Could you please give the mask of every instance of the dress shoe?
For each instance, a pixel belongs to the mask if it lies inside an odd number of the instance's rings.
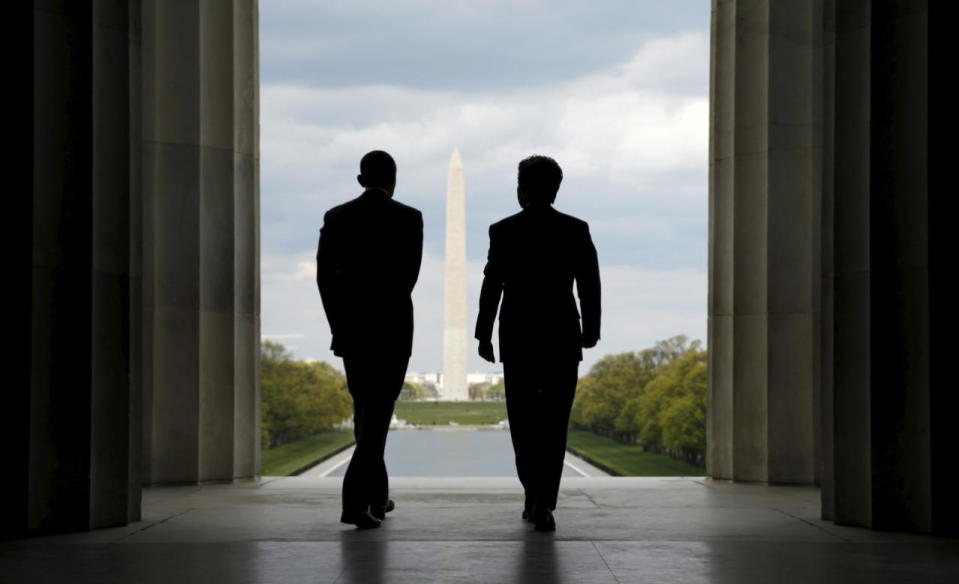
[[[528,522],[532,522],[532,510],[534,509],[536,502],[535,498],[532,498],[528,495],[524,493],[524,508],[522,514],[522,519]]]
[[[395,508],[395,504],[392,499],[388,499],[385,505],[376,507],[371,506],[370,510],[370,514],[375,518],[380,520],[384,520],[387,512],[392,512]]]
[[[359,512],[351,513],[344,512],[341,516],[340,522],[354,525],[359,529],[366,529],[377,528],[381,526],[381,521],[375,517],[367,509]]]
[[[554,517],[551,511],[546,505],[537,504],[533,509],[532,518],[535,531],[556,531],[556,525]]]

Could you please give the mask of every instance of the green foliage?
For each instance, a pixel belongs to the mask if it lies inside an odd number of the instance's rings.
[[[690,348],[685,353],[662,365],[656,377],[648,383],[639,401],[640,405],[637,415],[637,425],[641,426],[640,439],[642,443],[683,458],[697,458],[705,452],[706,376],[706,352]]]
[[[446,425],[452,422],[465,425],[486,425],[495,424],[507,418],[505,403],[492,401],[487,402],[479,401],[447,402],[425,401],[417,402],[397,402],[394,411],[397,417],[411,424],[420,425]]]
[[[641,446],[625,445],[588,431],[572,430],[568,434],[567,446],[570,451],[614,475],[623,476],[701,476],[705,474],[705,468],[668,456],[645,451]]]
[[[631,432],[633,416],[627,414],[636,406],[633,402],[641,388],[651,376],[651,372],[643,363],[639,355],[635,353],[623,353],[615,355],[608,355],[596,363],[586,377],[580,380],[573,408],[572,418],[575,423],[588,427],[604,434]]]
[[[325,362],[305,362],[293,361],[291,353],[278,343],[265,340],[261,346],[261,425],[263,448],[270,448],[291,442],[330,428],[352,414],[352,403],[343,374]]]
[[[398,401],[404,401],[430,399],[435,399],[438,395],[436,389],[432,387],[413,382],[405,381],[398,397]]]
[[[500,401],[505,400],[505,387],[504,380],[501,379],[495,383],[474,383],[469,386],[469,396],[471,400],[496,401]]]
[[[327,430],[290,443],[263,451],[261,461],[261,471],[263,476],[288,476],[313,465],[354,442],[354,435],[352,430]]]
[[[705,452],[706,356],[699,341],[690,342],[684,334],[658,342],[654,347],[635,353],[625,353],[606,356],[595,364],[588,375],[580,379],[571,417],[573,424],[627,444],[638,444],[650,451],[664,453],[698,464],[702,462]]]

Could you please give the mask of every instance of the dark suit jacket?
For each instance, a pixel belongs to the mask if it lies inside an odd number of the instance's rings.
[[[551,206],[529,206],[521,212],[493,224],[489,229],[490,245],[481,293],[475,336],[480,341],[491,341],[494,320],[502,294],[499,322],[500,361],[545,359],[582,360],[582,333],[598,338],[600,326],[600,281],[597,256],[586,222],[557,211]],[[582,309],[582,329],[573,290],[574,280]]]
[[[317,252],[317,284],[333,337],[331,348],[337,356],[371,354],[406,357],[411,354],[413,334],[413,309],[411,294],[418,277],[422,254],[423,224],[421,212],[392,199],[383,191],[370,189],[355,199],[331,209],[325,215]]]

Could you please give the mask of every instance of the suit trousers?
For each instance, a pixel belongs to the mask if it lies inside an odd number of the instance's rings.
[[[395,402],[402,388],[408,364],[409,357],[343,356],[349,392],[353,396],[354,419],[354,430],[356,446],[343,481],[342,503],[344,515],[366,511],[370,506],[379,507],[385,505],[388,499],[388,478],[384,454],[389,425],[394,409]]]
[[[564,462],[569,419],[577,382],[579,361],[518,361],[503,362],[507,410],[518,475],[526,494],[526,507],[529,511],[537,500],[546,504],[550,510],[555,509]]]

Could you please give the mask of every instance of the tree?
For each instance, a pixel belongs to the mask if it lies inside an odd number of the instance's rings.
[[[350,415],[352,411],[352,403],[343,374],[325,362],[300,362],[292,360],[292,354],[279,343],[264,341],[261,347],[261,416],[262,440],[265,447],[273,447],[302,438],[331,427]]]
[[[505,383],[502,377],[496,383],[474,383],[469,385],[469,399],[474,400],[499,401],[505,400]]]
[[[686,335],[677,335],[636,353],[625,353],[605,356],[596,363],[587,375],[580,379],[571,415],[572,424],[626,443],[641,443],[646,449],[662,452],[700,464],[705,455],[705,431],[707,360],[700,341],[690,341]]]
[[[662,366],[685,355],[688,350],[692,349],[699,350],[701,346],[701,341],[696,340],[689,344],[689,337],[685,335],[677,335],[668,339],[659,341],[651,348],[640,351],[640,359],[645,369],[653,372]]]
[[[655,377],[647,386],[647,390],[640,400],[637,416],[642,427],[640,440],[644,446],[652,450],[663,451],[678,457],[698,462],[705,454],[705,433],[707,358],[706,352],[691,347],[682,356],[675,358],[662,366]]]
[[[261,343],[261,363],[266,363],[273,364],[279,362],[292,360],[292,353],[287,350],[282,344],[272,341],[266,340]]]
[[[488,400],[501,401],[505,400],[505,378],[501,377],[496,383],[491,384],[484,389],[483,399]]]
[[[429,399],[436,398],[437,394],[435,388],[414,382],[405,381],[398,397],[400,401]]]
[[[634,407],[634,402],[653,373],[651,372],[636,353],[623,353],[603,357],[591,369],[589,374],[580,380],[571,418],[575,424],[584,426],[609,436],[616,435],[625,441],[631,441],[637,430],[634,423],[635,416],[623,415]]]

